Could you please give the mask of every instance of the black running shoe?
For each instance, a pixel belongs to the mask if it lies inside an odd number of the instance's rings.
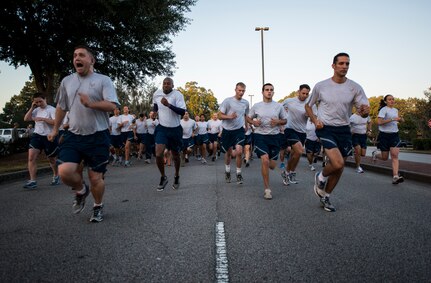
[[[85,184],[84,183],[85,189],[85,193],[83,194],[77,194],[75,195],[75,199],[73,203],[73,211],[76,215],[77,214],[83,211],[85,207],[85,200],[87,196],[88,196],[90,191],[88,186]]]
[[[225,172],[225,179],[226,183],[230,183],[231,181],[231,176],[230,172]]]
[[[175,190],[179,189],[180,184],[179,180],[179,176],[175,176],[174,179],[174,184],[172,185],[172,189]]]
[[[167,176],[162,176],[159,184],[157,187],[157,191],[163,191],[168,182]]]
[[[237,174],[237,184],[243,184],[243,178],[241,174]]]
[[[103,205],[99,205],[101,206],[94,206],[93,209],[93,213],[91,217],[90,218],[90,222],[97,223],[103,221]]]

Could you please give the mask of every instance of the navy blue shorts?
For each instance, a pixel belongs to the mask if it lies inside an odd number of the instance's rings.
[[[166,146],[166,149],[171,150],[175,152],[180,152],[182,148],[182,138],[183,130],[181,126],[175,127],[173,128],[165,127],[160,124],[156,126],[155,133],[155,143],[158,144],[162,144]]]
[[[305,144],[306,153],[312,153],[316,154],[320,153],[321,149],[321,144],[320,142],[316,140],[317,141],[311,141],[313,140],[306,139]]]
[[[391,133],[379,132],[377,139],[377,148],[381,150],[382,151],[389,151],[391,147],[400,147],[400,140],[398,132],[394,133]]]
[[[247,145],[252,145],[253,143],[253,134],[249,134],[251,135],[245,135],[245,139],[244,144]]]
[[[129,131],[127,132],[121,132],[122,143],[124,143],[124,145],[127,141],[131,141],[131,143],[134,139],[134,136],[133,131]]]
[[[287,143],[290,146],[292,146],[298,142],[299,142],[303,145],[306,139],[306,133],[301,133],[289,128],[286,128],[284,132]]]
[[[135,134],[137,135],[137,140],[136,142],[141,144],[145,144],[145,139],[146,133],[139,133]]]
[[[217,136],[220,134],[216,133],[214,134],[210,133],[208,134],[209,142],[211,143],[218,142],[219,137]]]
[[[278,135],[270,135],[254,134],[254,152],[256,153],[259,158],[263,155],[267,154],[271,160],[277,160],[280,150],[280,146],[279,142]]]
[[[121,148],[123,144],[121,135],[110,135],[110,139],[111,145],[115,148]]]
[[[47,138],[47,136],[43,136],[36,133],[33,133],[30,140],[29,147],[30,148],[36,149],[42,151],[44,151],[47,157],[55,157],[58,153],[59,149],[58,144],[58,138],[57,138],[52,142],[50,142]]]
[[[83,160],[92,171],[102,173],[106,172],[106,165],[108,164],[109,160],[110,135],[108,130],[103,130],[90,135],[77,135],[68,131],[63,135],[64,139],[60,147],[60,151],[57,160],[58,164],[70,162],[79,164]]]
[[[197,145],[208,144],[209,140],[208,138],[208,134],[199,134],[196,136],[196,140],[195,140]]]
[[[320,139],[322,145],[324,149],[338,148],[343,157],[352,156],[352,137],[350,129],[350,126],[325,126],[321,129],[316,129],[316,134]]]
[[[182,149],[185,150],[189,148],[192,148],[194,145],[194,139],[193,137],[189,137],[191,138],[182,139]]]
[[[352,136],[352,143],[353,147],[355,147],[359,145],[362,149],[366,149],[367,147],[367,135],[365,134],[361,134],[353,133]]]
[[[221,150],[224,154],[225,153],[230,149],[228,148],[234,147],[237,145],[244,146],[245,138],[245,132],[243,128],[238,128],[240,129],[233,130],[229,130],[223,129],[221,137],[221,143],[220,141],[221,146]]]
[[[286,137],[284,133],[279,133],[278,136],[280,147],[281,150],[286,149],[288,146]]]

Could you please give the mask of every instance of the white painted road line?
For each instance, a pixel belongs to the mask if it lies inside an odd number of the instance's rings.
[[[217,222],[216,225],[216,282],[223,283],[221,282],[225,283],[229,282],[228,265],[227,250],[226,245],[224,225],[224,222]]]

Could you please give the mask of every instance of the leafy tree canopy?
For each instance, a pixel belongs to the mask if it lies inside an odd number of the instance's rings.
[[[73,72],[71,61],[74,47],[83,43],[95,50],[97,62],[94,68],[99,72],[121,81],[129,87],[134,87],[144,83],[146,78],[162,75],[170,75],[175,66],[174,55],[170,46],[170,36],[178,33],[189,23],[189,19],[185,18],[184,14],[189,11],[189,7],[195,4],[197,0],[94,0],[90,1],[76,0],[6,0],[1,3],[0,16],[0,59],[16,67],[23,65],[30,67],[38,91],[46,94],[48,102],[52,102],[55,91],[56,81]]]
[[[219,108],[217,100],[213,93],[210,89],[208,90],[203,87],[199,87],[197,82],[192,81],[186,83],[184,88],[178,86],[178,90],[184,95],[185,103],[186,101],[187,110],[190,114],[192,118],[197,115],[204,114],[207,121],[211,118],[211,114],[218,111]]]

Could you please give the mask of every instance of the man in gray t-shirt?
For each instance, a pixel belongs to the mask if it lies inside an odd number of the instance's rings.
[[[320,139],[326,155],[330,159],[322,172],[317,172],[315,176],[315,184],[314,188],[315,194],[319,197],[324,209],[330,212],[334,212],[335,208],[329,201],[330,194],[334,189],[342,174],[345,160],[352,153],[352,143],[349,123],[350,125],[349,117],[354,106],[361,117],[367,117],[369,113],[369,102],[361,86],[355,82],[346,77],[350,63],[349,55],[345,53],[339,53],[334,57],[332,67],[334,71],[334,75],[330,78],[316,84],[312,91],[311,96],[308,102],[305,106],[306,112],[316,127],[316,134]],[[318,108],[317,117],[313,112],[311,107],[318,103]]]
[[[244,83],[240,82],[236,84],[235,91],[235,96],[227,98],[220,104],[219,118],[222,122],[221,149],[225,154],[225,179],[227,183],[231,183],[230,170],[230,163],[232,158],[236,158],[236,166],[237,184],[243,184],[243,179],[241,171],[242,161],[242,155],[245,138],[244,125],[247,130],[247,125],[245,122],[245,117],[249,111],[249,105],[248,101],[242,98],[245,92],[246,87]]]
[[[60,163],[58,167],[60,177],[63,183],[71,187],[76,193],[73,205],[74,213],[80,213],[84,208],[86,198],[91,190],[94,200],[93,212],[90,218],[90,222],[99,222],[103,220],[102,203],[105,186],[104,175],[109,159],[110,136],[109,131],[109,112],[113,111],[119,104],[115,89],[110,78],[94,72],[93,67],[95,60],[92,50],[85,46],[79,46],[74,49],[73,64],[76,72],[64,78],[61,83],[57,96],[57,104],[54,128],[47,138],[52,140],[58,135],[59,127],[68,111],[69,128],[63,135],[63,140],[61,144],[58,159]],[[84,182],[83,175],[82,160],[88,165],[88,171],[90,187]]]

